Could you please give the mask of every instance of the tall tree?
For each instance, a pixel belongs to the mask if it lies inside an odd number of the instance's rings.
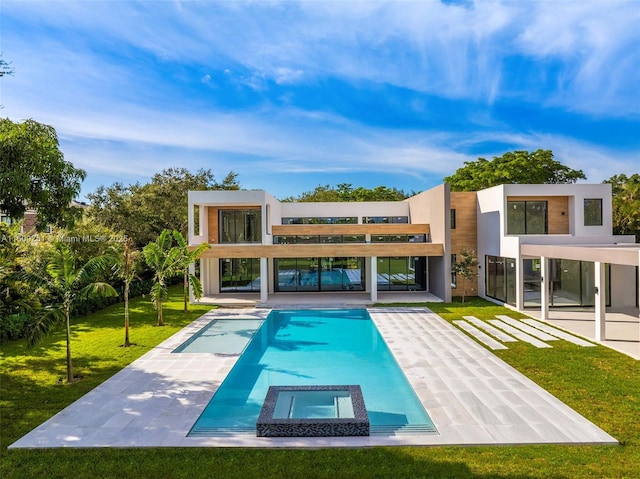
[[[140,259],[139,252],[136,248],[133,239],[127,238],[122,245],[122,248],[116,248],[114,252],[114,264],[113,269],[116,276],[122,280],[123,284],[124,314],[125,337],[123,347],[127,347],[131,346],[129,335],[129,294],[131,284],[137,276],[137,271]]]
[[[467,162],[452,175],[444,178],[444,182],[448,183],[453,191],[477,191],[487,188],[504,184],[543,184],[574,183],[580,179],[587,179],[582,170],[574,170],[555,160],[551,150],[539,149],[531,153],[527,151],[520,151],[508,152],[499,157],[494,157],[492,162],[480,157],[477,161]]]
[[[94,281],[97,276],[108,269],[112,258],[104,255],[95,257],[81,265],[78,264],[74,255],[67,245],[57,242],[48,260],[45,281],[46,287],[52,291],[57,299],[57,302],[44,309],[39,319],[31,330],[30,342],[35,343],[43,333],[48,332],[50,326],[56,323],[59,319],[64,318],[66,333],[66,352],[67,382],[70,383],[74,381],[71,352],[71,334],[70,323],[72,307],[76,299],[98,296],[117,296],[115,289],[107,283]]]
[[[189,271],[190,265],[196,261],[204,251],[210,248],[210,244],[203,243],[191,250],[189,248],[188,243],[180,231],[174,230],[173,235],[176,242],[176,247],[180,253],[178,270],[183,276],[183,286],[184,308],[184,312],[188,312],[189,286],[191,286],[195,298],[200,299],[203,294],[203,289],[199,278],[194,274]]]
[[[463,249],[458,256],[459,256],[459,260],[452,265],[452,270],[462,278],[462,302],[465,302],[466,290],[466,283],[472,281],[477,275],[478,260],[474,251],[467,249]]]
[[[64,160],[64,156],[59,147],[59,142],[55,129],[51,126],[39,123],[30,119],[17,124],[7,118],[0,120],[0,210],[16,219],[22,218],[27,208],[37,209],[38,227],[42,229],[50,224],[64,226],[71,223],[81,215],[81,209],[71,205],[71,201],[77,196],[86,174],[84,170],[75,168],[70,162]]]
[[[173,236],[171,230],[164,229],[156,240],[144,246],[143,253],[146,263],[153,271],[153,284],[151,290],[151,298],[158,315],[157,326],[164,326],[163,317],[163,302],[167,299],[168,295],[167,280],[172,276],[176,275],[180,269],[181,254],[179,250],[173,247]]]
[[[640,174],[636,173],[629,176],[622,174],[613,176],[604,182],[612,185],[613,229],[614,234],[618,234],[622,235],[631,234],[636,236],[636,242],[640,242]]]
[[[87,195],[91,202],[89,215],[101,223],[124,233],[133,238],[138,246],[142,246],[154,240],[164,229],[177,230],[186,235],[188,224],[188,204],[187,191],[192,190],[238,190],[237,173],[229,172],[222,182],[218,182],[210,170],[201,169],[193,173],[184,168],[169,168],[153,176],[150,182],[145,184],[138,183],[126,186],[118,182],[109,187],[100,186],[94,193]]]

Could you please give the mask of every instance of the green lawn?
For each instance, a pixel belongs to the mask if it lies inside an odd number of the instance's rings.
[[[619,440],[621,446],[417,447],[299,450],[215,448],[95,449],[7,450],[7,446],[203,313],[208,307],[196,306],[190,314],[181,313],[180,287],[174,287],[166,306],[165,327],[155,327],[155,312],[147,299],[133,300],[131,339],[138,345],[127,350],[118,346],[123,342],[122,305],[116,305],[98,313],[74,321],[72,345],[76,371],[84,380],[71,385],[57,384],[64,375],[64,336],[61,330],[30,351],[22,341],[3,345],[0,360],[0,445],[2,478],[198,478],[202,477],[283,478],[345,478],[433,477],[516,478],[637,477],[640,467],[640,363],[606,348],[581,348],[562,341],[552,349],[539,350],[522,343],[516,343],[498,355]],[[498,314],[520,315],[484,301],[472,300],[465,303],[427,305],[449,321],[470,314],[486,319]]]

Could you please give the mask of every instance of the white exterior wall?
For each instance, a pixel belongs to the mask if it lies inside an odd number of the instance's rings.
[[[361,224],[363,216],[410,216],[409,206],[407,202],[400,201],[392,202],[355,202],[351,203],[341,202],[335,202],[317,203],[311,202],[289,203],[280,203],[281,211],[281,216],[276,224],[281,224],[281,217],[358,217]],[[410,222],[415,223],[417,222],[410,219]]]

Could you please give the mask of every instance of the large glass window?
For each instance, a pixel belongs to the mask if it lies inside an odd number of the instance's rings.
[[[507,234],[515,235],[532,234],[547,234],[547,201],[507,201]]]
[[[357,217],[282,217],[282,225],[297,224],[357,224]]]
[[[260,260],[257,258],[220,258],[220,292],[260,292]]]
[[[516,259],[493,256],[486,256],[485,261],[485,294],[490,297],[509,304],[515,304],[516,300]]]
[[[379,291],[412,290],[426,290],[426,257],[377,257],[377,286]]]
[[[594,289],[595,283],[595,266],[593,262],[584,262],[575,260],[555,259],[549,260],[551,281],[549,286],[550,290],[549,299],[550,307],[561,307],[565,306],[578,307],[590,307],[594,306],[595,293]],[[610,268],[608,264],[605,273],[605,288],[606,304],[610,305],[609,284]]]
[[[220,210],[219,215],[220,243],[260,243],[262,240],[261,213],[261,209],[234,209],[232,210]]]
[[[275,260],[276,280],[275,291],[292,291],[364,291],[365,287],[364,268],[364,257],[311,257],[309,258],[280,258]]]
[[[399,223],[404,224],[408,224],[409,220],[408,216],[402,216],[392,217],[388,216],[382,217],[370,217],[366,216],[362,218],[364,224],[384,224],[391,223],[395,224]]]
[[[602,199],[584,199],[584,226],[600,226],[603,224],[602,209]]]

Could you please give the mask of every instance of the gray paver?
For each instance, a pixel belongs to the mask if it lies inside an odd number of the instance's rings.
[[[543,341],[553,341],[558,340],[558,338],[530,326],[520,321],[505,315],[497,315],[496,317],[501,320],[512,326],[525,332],[530,335],[535,337]]]
[[[574,344],[584,347],[595,347],[595,344],[589,342],[565,332],[559,329],[555,328],[536,320],[532,319],[523,319],[522,321],[533,327],[537,328],[557,337],[565,340]]]
[[[477,326],[483,329],[490,334],[494,336],[504,342],[517,342],[518,340],[500,330],[485,322],[473,316],[463,316],[463,318]]]
[[[478,329],[469,323],[465,321],[461,320],[457,320],[452,322],[463,329],[493,350],[497,350],[508,349],[508,348],[488,335]]]
[[[538,348],[551,348],[552,346],[547,344],[532,336],[510,325],[505,323],[501,320],[495,319],[497,320],[489,320],[489,324],[490,323],[495,326],[498,327],[511,334],[520,340],[528,343]]]

